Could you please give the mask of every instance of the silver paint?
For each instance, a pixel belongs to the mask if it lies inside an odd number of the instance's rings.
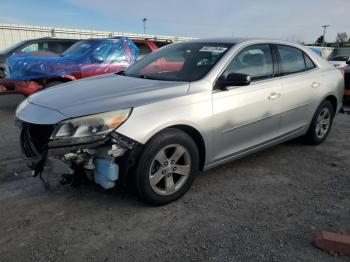
[[[115,131],[143,144],[160,131],[167,127],[180,125],[192,127],[202,136],[206,150],[204,170],[212,167],[301,135],[305,134],[319,104],[328,96],[333,95],[338,100],[337,113],[341,106],[344,84],[343,78],[340,72],[326,61],[309,49],[297,44],[284,41],[264,39],[242,39],[222,38],[220,39],[206,39],[193,41],[235,43],[203,79],[189,83],[140,79],[114,75],[108,75],[84,79],[45,90],[34,95],[29,98],[29,103],[16,114],[18,118],[28,122],[47,124],[56,123],[69,118],[126,108],[133,107],[133,111],[128,120]],[[254,82],[247,86],[233,87],[226,91],[215,89],[215,82],[227,65],[239,51],[248,46],[262,43],[273,43],[293,46],[301,49],[314,61],[316,68],[310,71],[261,81]]]

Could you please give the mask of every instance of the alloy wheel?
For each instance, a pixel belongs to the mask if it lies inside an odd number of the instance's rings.
[[[191,170],[191,160],[190,155],[187,149],[181,145],[177,144],[173,144],[165,147],[160,150],[155,156],[152,161],[149,172],[149,179],[151,187],[157,194],[164,195],[170,195],[174,193],[180,189],[184,185],[190,174]]]
[[[329,109],[328,108],[324,108],[320,111],[316,124],[316,136],[320,139],[321,139],[327,134],[330,127],[331,121],[331,113]]]

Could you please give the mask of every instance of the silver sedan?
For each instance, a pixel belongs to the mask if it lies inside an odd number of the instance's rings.
[[[263,39],[238,39],[227,38],[197,40],[169,45],[147,56],[122,72],[77,81],[44,90],[31,96],[17,107],[16,122],[21,129],[21,142],[24,153],[34,176],[42,175],[47,159],[60,159],[71,169],[71,175],[65,175],[63,182],[77,181],[77,177],[84,176],[106,189],[113,188],[118,183],[125,184],[134,183],[141,200],[154,205],[166,204],[179,198],[189,189],[197,173],[257,151],[300,136],[306,143],[315,145],[323,143],[330,131],[334,117],[341,107],[344,83],[341,72],[308,49],[300,45],[283,41]]]

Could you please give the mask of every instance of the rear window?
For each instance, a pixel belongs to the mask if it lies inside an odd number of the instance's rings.
[[[334,56],[336,57],[332,57],[327,60],[331,61],[348,61],[349,59],[349,57],[347,56]]]
[[[48,47],[49,51],[56,53],[61,54],[65,51],[76,42],[70,41],[49,41],[48,43]]]
[[[305,61],[306,70],[310,70],[315,68],[316,67],[315,65],[308,55],[304,53],[304,57]]]
[[[138,47],[139,51],[140,58],[141,57],[143,57],[148,54],[152,52],[152,51],[147,44],[143,43],[139,43],[135,42],[137,43],[134,42],[134,44]]]
[[[301,50],[293,47],[281,45],[278,45],[277,48],[281,59],[281,63],[283,75],[287,75],[301,72],[305,71],[305,64],[303,54]]]
[[[302,72],[310,70],[316,67],[315,65],[309,56],[301,50],[297,48],[289,46],[283,45],[277,45],[277,50],[278,50],[281,61],[282,73],[284,75],[288,75]]]
[[[156,46],[159,48],[163,47],[169,44],[171,44],[171,42],[155,42]]]

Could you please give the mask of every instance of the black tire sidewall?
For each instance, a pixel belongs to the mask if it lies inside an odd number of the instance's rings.
[[[65,82],[57,81],[51,81],[53,82],[48,82],[45,86],[44,88],[46,88],[44,89],[48,88],[59,85],[64,83]]]
[[[136,186],[138,194],[142,201],[152,205],[161,205],[169,203],[181,197],[190,188],[199,169],[199,155],[197,147],[191,137],[184,132],[176,129],[166,129],[166,130],[157,135],[147,143],[139,159],[135,174],[136,176]],[[154,157],[161,149],[170,144],[179,144],[185,147],[189,153],[191,161],[191,171],[184,185],[177,191],[174,194],[165,196],[157,194],[151,187],[149,179],[149,172],[152,161]]]
[[[322,143],[328,136],[332,127],[333,122],[335,113],[333,106],[329,101],[325,100],[320,104],[315,113],[307,133],[305,137],[305,141],[310,144],[317,145]],[[316,132],[317,123],[317,119],[320,113],[324,108],[328,108],[331,114],[331,116],[330,125],[326,134],[321,138],[317,137]]]

